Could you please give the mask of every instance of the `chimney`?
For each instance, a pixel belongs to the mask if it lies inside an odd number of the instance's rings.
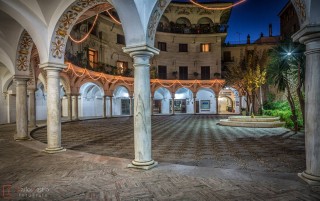
[[[248,34],[247,37],[247,44],[248,44],[252,43],[250,41],[250,34]]]
[[[269,24],[269,37],[272,37],[272,24]]]

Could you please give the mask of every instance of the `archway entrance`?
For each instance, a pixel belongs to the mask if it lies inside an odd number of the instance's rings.
[[[97,85],[93,83],[89,82],[84,84],[83,84],[80,89],[81,99],[79,109],[80,107],[80,116],[83,117],[91,117],[102,116],[103,112],[103,100],[102,95],[103,97],[103,92],[101,88]]]
[[[170,114],[170,104],[171,94],[169,90],[165,88],[159,88],[155,91],[154,95],[153,112],[155,114]]]
[[[174,106],[173,104],[174,113],[193,113],[194,111],[193,103],[194,104],[192,100],[193,100],[193,94],[191,90],[187,88],[181,88],[176,91],[174,99]],[[172,102],[171,103],[172,105]]]

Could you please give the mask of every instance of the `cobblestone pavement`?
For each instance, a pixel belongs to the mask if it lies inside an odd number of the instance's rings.
[[[217,118],[208,116],[184,116],[164,117],[153,117],[153,142],[154,158],[160,162],[159,166],[149,171],[145,171],[125,168],[131,159],[133,147],[129,145],[132,139],[132,118],[119,118],[67,123],[62,126],[63,138],[63,144],[73,149],[57,154],[47,154],[41,151],[46,146],[38,141],[30,141],[16,142],[12,140],[15,128],[14,124],[0,125],[0,181],[1,189],[0,200],[115,200],[194,200],[198,201],[209,200],[320,200],[320,188],[309,186],[298,178],[295,173],[289,173],[296,168],[282,165],[283,161],[277,160],[277,154],[281,159],[288,158],[293,162],[292,167],[303,162],[303,134],[295,135],[284,129],[246,129],[222,127],[216,125]],[[269,157],[281,165],[261,165],[261,169],[254,166]],[[252,155],[253,164],[244,165],[244,169],[232,159],[237,158],[249,162]],[[81,151],[102,151],[102,146],[106,146],[103,154],[107,156],[86,153]],[[38,139],[44,139],[42,135],[45,129],[40,129],[33,135]],[[213,157],[209,161],[219,160],[218,165],[213,162],[204,162],[205,157]],[[109,156],[120,156],[124,158],[114,158]],[[209,148],[217,145],[217,150]],[[108,139],[114,143],[107,143]]]

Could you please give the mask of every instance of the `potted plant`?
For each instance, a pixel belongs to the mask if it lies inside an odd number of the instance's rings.
[[[172,74],[173,75],[176,80],[177,78],[177,74],[178,72],[177,71],[173,71]]]
[[[219,79],[221,75],[221,74],[216,72],[215,74],[214,72],[214,77],[215,79]]]
[[[194,72],[193,74],[195,78],[197,78],[199,74],[198,72]]]

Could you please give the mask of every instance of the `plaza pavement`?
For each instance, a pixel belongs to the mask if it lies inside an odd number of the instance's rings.
[[[159,162],[159,166],[151,170],[147,171],[125,168],[133,158],[133,119],[129,117],[81,121],[62,124],[62,145],[67,148],[66,152],[51,155],[44,152],[46,137],[46,128],[40,128],[31,135],[37,140],[17,142],[12,139],[15,131],[15,124],[0,125],[0,179],[1,191],[0,200],[175,200],[320,200],[320,188],[309,186],[297,177],[297,173],[305,170],[304,147],[304,133],[295,134],[284,128],[270,129],[256,129],[223,127],[216,124],[221,117],[212,115],[176,115],[174,116],[154,116],[152,120],[153,140],[153,158]]]

